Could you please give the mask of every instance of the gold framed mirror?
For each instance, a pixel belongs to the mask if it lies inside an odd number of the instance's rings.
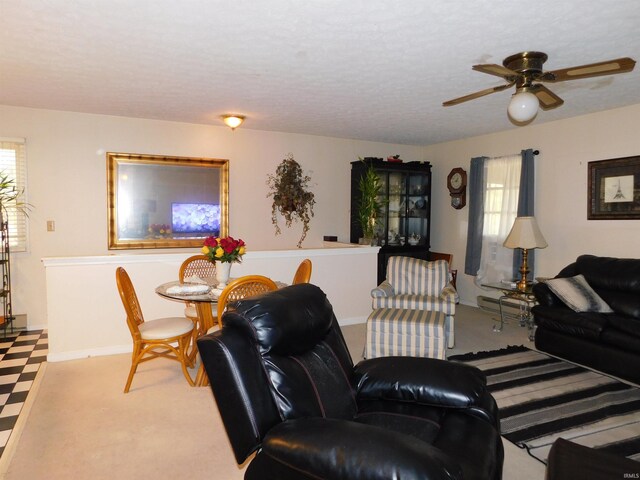
[[[130,249],[200,247],[204,238],[211,236],[228,236],[228,160],[224,159],[180,157],[107,152],[108,249]]]

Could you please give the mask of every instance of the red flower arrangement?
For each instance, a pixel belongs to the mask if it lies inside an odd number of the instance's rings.
[[[211,236],[205,239],[202,249],[202,253],[208,256],[209,260],[215,263],[216,261],[232,263],[230,262],[241,262],[241,258],[246,251],[246,246],[244,241],[240,239],[237,240],[230,236],[222,238]]]

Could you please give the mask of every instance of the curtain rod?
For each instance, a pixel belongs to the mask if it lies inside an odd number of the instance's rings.
[[[534,150],[533,153],[535,155],[539,155],[540,153],[540,151],[538,150]]]

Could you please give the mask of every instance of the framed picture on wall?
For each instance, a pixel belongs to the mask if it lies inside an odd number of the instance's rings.
[[[640,219],[640,156],[636,156],[605,160],[588,162],[588,179],[589,183],[588,220],[609,219]]]

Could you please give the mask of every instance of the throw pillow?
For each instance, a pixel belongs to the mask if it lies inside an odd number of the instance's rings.
[[[546,280],[546,283],[555,295],[569,307],[576,312],[589,312],[612,313],[613,311],[609,306],[590,286],[582,274],[576,276],[567,278],[558,278]]]

